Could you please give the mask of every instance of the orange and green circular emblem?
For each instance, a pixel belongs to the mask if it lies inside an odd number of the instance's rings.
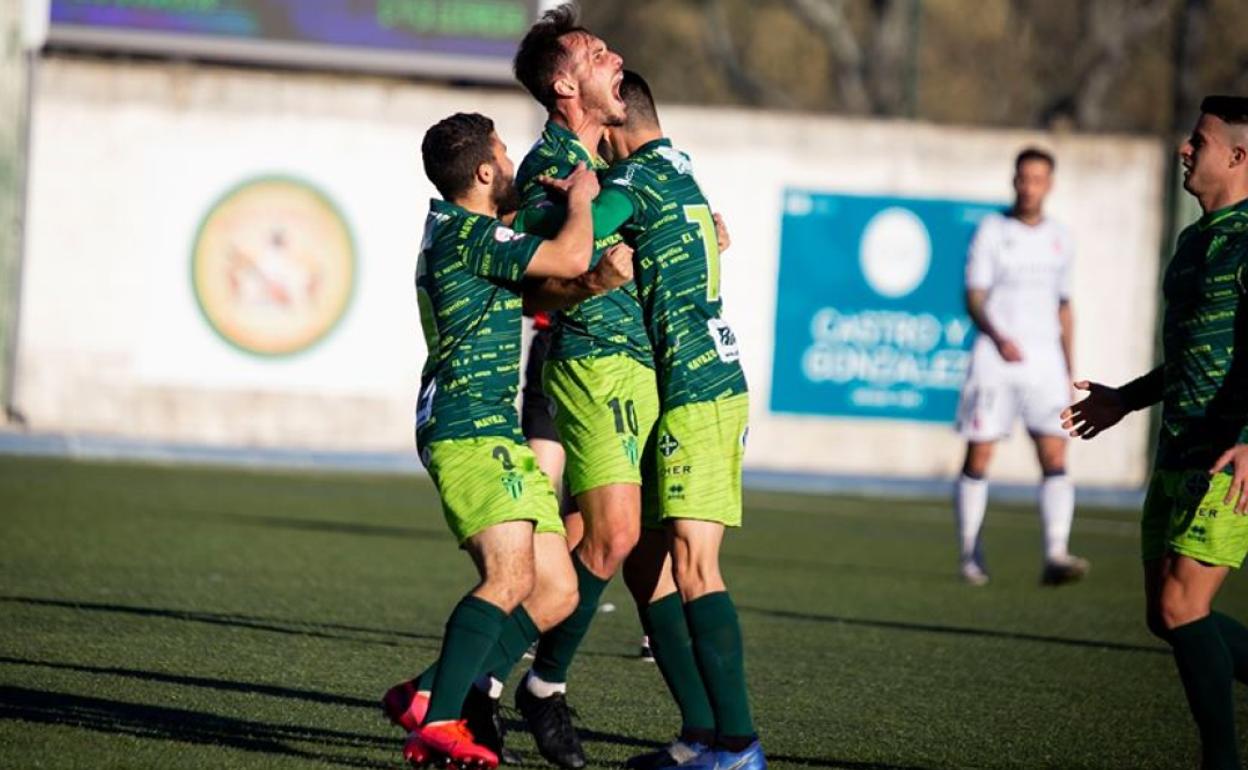
[[[354,291],[355,257],[352,236],[343,216],[329,198],[305,182],[286,177],[261,177],[242,182],[215,202],[198,229],[192,251],[192,280],[195,297],[208,323],[224,340],[244,351],[263,356],[285,356],[305,350],[327,335],[344,315]]]

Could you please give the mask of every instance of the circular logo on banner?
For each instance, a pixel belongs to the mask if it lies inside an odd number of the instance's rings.
[[[210,326],[227,342],[246,352],[267,356],[282,356],[302,352],[327,335],[344,315],[354,290],[355,256],[351,233],[340,211],[327,196],[308,184],[288,177],[260,177],[239,184],[215,202],[200,225],[192,248],[192,283],[197,302]]]
[[[864,275],[869,285],[881,296],[896,298],[909,294],[921,284],[929,271],[931,260],[931,240],[926,227],[920,218],[910,210],[899,207],[891,207],[876,214],[868,223],[864,230],[860,247],[860,261]]]

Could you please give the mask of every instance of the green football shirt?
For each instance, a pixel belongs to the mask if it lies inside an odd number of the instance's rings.
[[[636,287],[629,284],[604,295],[590,298],[557,315],[557,331],[549,356],[550,360],[567,360],[623,354],[651,368],[654,364],[652,351],[647,337]],[[565,179],[580,162],[601,172],[606,164],[586,148],[572,131],[550,121],[546,125],[539,140],[522,161],[515,177],[522,197],[522,206],[515,223],[517,229],[543,237],[553,237],[562,223],[563,216],[549,217],[549,209],[561,209],[563,204],[552,199],[550,192],[536,180],[541,176]],[[595,261],[602,251],[621,240],[620,235],[612,233],[595,241]]]
[[[445,201],[433,200],[427,220],[417,268],[416,289],[428,354],[423,370],[417,412],[417,444],[422,447],[433,441],[491,436],[522,438],[514,402],[517,394],[521,353],[522,298],[520,281],[542,240],[515,232],[496,219],[472,213]]]
[[[626,160],[615,165],[603,178],[601,200],[617,195],[627,196],[633,212],[622,231],[635,250],[634,261],[644,320],[654,353],[663,409],[745,393],[747,388],[734,333],[721,316],[720,257],[711,208],[695,180],[688,156],[674,148],[668,139],[657,139],[642,146]]]
[[[1248,314],[1239,308],[1248,300],[1248,199],[1235,205],[1207,214],[1180,234],[1176,252],[1164,275],[1163,289],[1166,305],[1163,318],[1164,388],[1161,431],[1157,453],[1157,467],[1164,469],[1208,468],[1221,453],[1236,443],[1248,443]]]

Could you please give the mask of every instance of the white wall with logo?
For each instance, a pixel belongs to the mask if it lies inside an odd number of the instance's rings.
[[[36,79],[16,404],[35,431],[96,433],[175,442],[338,450],[405,451],[410,447],[412,411],[424,349],[411,281],[431,187],[420,170],[419,141],[427,125],[454,111],[480,111],[494,118],[514,160],[525,154],[542,120],[527,98],[518,92],[447,88],[381,79],[52,57],[41,61]],[[734,244],[723,260],[723,291],[753,392],[748,465],[759,470],[907,477],[950,477],[960,463],[960,442],[947,425],[770,414],[780,232],[785,189],[992,201],[1008,200],[1012,158],[1021,145],[1037,142],[1055,151],[1060,161],[1050,212],[1069,226],[1077,243],[1074,300],[1077,322],[1077,374],[1113,383],[1145,371],[1152,361],[1161,224],[1163,150],[1156,142],[1122,137],[1059,136],[659,105],[667,133],[692,156],[697,176],[713,205],[728,221]],[[327,337],[303,352],[283,357],[253,355],[227,342],[208,325],[191,288],[190,259],[196,233],[214,200],[247,178],[277,174],[304,180],[331,199],[352,231],[357,278],[350,306]],[[1137,486],[1146,469],[1147,420],[1137,416],[1089,446],[1077,447],[1071,463],[1077,480],[1105,486]],[[1024,436],[1007,443],[994,468],[999,478],[1022,480],[1036,475]]]

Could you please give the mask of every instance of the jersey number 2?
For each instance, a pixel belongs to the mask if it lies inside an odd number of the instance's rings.
[[[699,233],[703,242],[707,263],[707,279],[706,298],[708,302],[717,302],[720,298],[720,255],[714,219],[709,206],[704,204],[684,205],[683,210],[686,220],[699,228]]]

